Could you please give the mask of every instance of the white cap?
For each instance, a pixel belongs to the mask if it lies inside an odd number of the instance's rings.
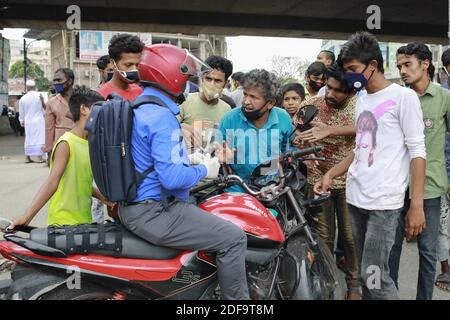
[[[32,79],[26,81],[26,86],[29,87],[34,87],[36,85],[34,80],[30,80]]]

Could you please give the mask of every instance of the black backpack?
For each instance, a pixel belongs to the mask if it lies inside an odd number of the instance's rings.
[[[133,159],[131,153],[131,136],[133,121],[133,110],[144,104],[156,104],[162,107],[169,108],[161,99],[154,96],[141,96],[131,102],[123,99],[118,94],[112,94],[107,98],[110,100],[95,103],[92,107],[89,119],[85,129],[89,132],[88,136],[90,160],[94,179],[99,190],[108,200],[116,202],[132,202],[136,197],[138,188],[146,176],[154,170],[152,166],[141,173],[136,171]]]

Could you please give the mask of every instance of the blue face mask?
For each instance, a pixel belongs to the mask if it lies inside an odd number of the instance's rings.
[[[368,64],[361,73],[355,72],[345,72],[345,74],[344,75],[349,87],[350,88],[357,91],[361,91],[363,88],[367,86],[369,80],[373,74],[367,79],[365,78],[364,73],[368,67]]]
[[[64,88],[64,83],[57,83],[59,84],[54,84],[54,88],[56,93],[63,93],[65,91]]]

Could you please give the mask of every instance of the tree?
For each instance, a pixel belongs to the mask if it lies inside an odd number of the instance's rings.
[[[44,76],[44,73],[40,67],[40,66],[35,63],[30,61],[27,58],[27,77],[31,79],[33,79],[40,78]],[[10,68],[8,76],[11,78],[20,78],[24,76],[24,65],[23,60],[19,60],[13,64]]]
[[[306,70],[310,63],[306,60],[298,57],[292,57],[274,56],[272,59],[272,71],[279,79],[281,85],[292,82],[297,82],[302,79]]]
[[[34,79],[36,83],[37,91],[49,91],[50,81],[44,77],[44,72],[39,65],[27,59],[27,79]],[[8,74],[9,78],[24,78],[24,65],[23,60],[19,60],[13,64],[10,68]]]

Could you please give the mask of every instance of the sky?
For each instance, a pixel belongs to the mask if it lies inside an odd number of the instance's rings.
[[[282,38],[264,37],[239,36],[237,37],[227,37],[228,53],[228,58],[233,61],[234,71],[248,71],[254,68],[260,68],[271,69],[271,60],[273,56],[294,56],[314,62],[321,49],[322,40],[310,39]]]
[[[271,69],[271,60],[273,56],[296,56],[310,61],[314,61],[321,48],[322,41],[313,39],[278,38],[268,37],[239,36],[235,37],[227,37],[228,57],[233,63],[234,67],[234,71],[248,71],[254,68],[260,68]],[[5,38],[22,40],[24,34],[27,29],[6,29],[0,31]]]

